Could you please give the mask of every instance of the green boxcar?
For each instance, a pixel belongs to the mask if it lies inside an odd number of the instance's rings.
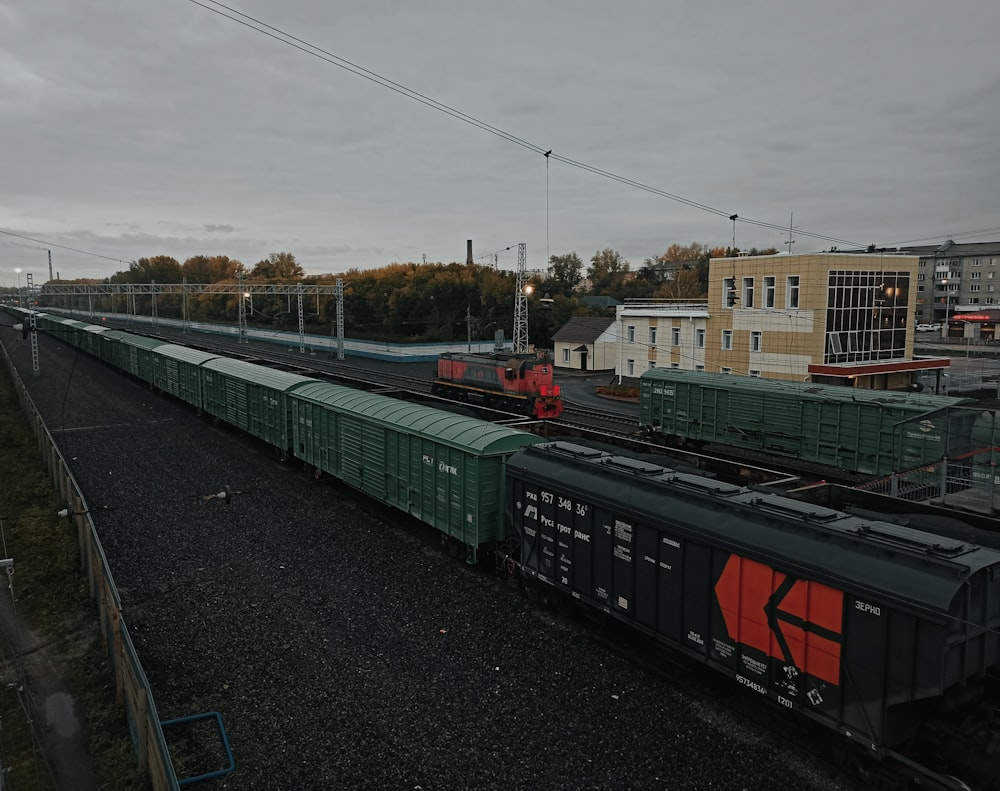
[[[103,334],[108,331],[108,327],[100,325],[86,324],[81,329],[81,347],[86,353],[99,357]]]
[[[167,344],[158,348],[154,361],[154,383],[157,388],[201,409],[203,405],[201,365],[209,360],[216,359],[219,355],[172,344]]]
[[[125,338],[129,337],[129,333],[118,330],[109,330],[101,334],[100,338],[101,342],[97,351],[97,356],[103,361],[124,371],[127,366],[127,347],[122,342]]]
[[[228,358],[215,357],[200,364],[202,407],[204,411],[269,443],[286,454],[292,446],[291,410],[286,396],[293,387],[316,381],[307,377]]]
[[[85,334],[88,324],[74,319],[57,319],[55,323],[61,325],[61,327],[52,326],[52,333],[61,338],[64,342],[82,350],[86,350],[85,341]]]
[[[157,347],[165,345],[163,341],[129,333],[125,333],[116,340],[122,346],[118,351],[120,356],[118,361],[119,367],[143,381],[151,385],[154,383],[154,361]]]
[[[957,433],[969,430],[965,421],[948,409],[969,402],[965,399],[914,393],[860,389],[672,369],[654,369],[643,374],[640,383],[640,424],[669,436],[793,457],[863,474],[882,475],[935,461],[947,454],[950,442],[957,446],[964,443]],[[906,430],[922,423],[923,431]]]
[[[541,439],[528,433],[431,408],[323,382],[314,382],[297,387],[290,395],[294,422],[294,455],[378,500],[409,514],[465,545],[469,562],[475,562],[480,547],[497,544],[507,537],[504,515],[505,460],[510,454]]]

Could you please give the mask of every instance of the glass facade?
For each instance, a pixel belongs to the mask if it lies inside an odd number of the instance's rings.
[[[829,272],[827,295],[825,363],[850,363],[904,358],[907,327],[907,308],[911,276],[906,272],[876,271],[851,271],[841,270]]]

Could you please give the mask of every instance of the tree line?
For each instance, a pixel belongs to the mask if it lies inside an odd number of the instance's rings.
[[[376,269],[352,269],[340,274],[307,275],[290,252],[273,253],[250,268],[226,256],[194,256],[181,263],[169,256],[142,258],[106,279],[60,280],[59,284],[237,284],[303,284],[306,293],[303,311],[311,333],[329,333],[336,320],[335,297],[308,295],[308,285],[333,285],[338,277],[345,279],[344,320],[346,334],[354,338],[400,342],[475,340],[491,340],[499,330],[508,340],[512,336],[516,281],[515,272],[478,264],[396,263]],[[697,301],[707,296],[709,259],[733,255],[729,248],[672,244],[662,254],[648,257],[635,270],[621,254],[609,248],[595,252],[587,266],[576,252],[551,256],[546,273],[533,273],[529,280],[529,338],[536,346],[551,346],[551,336],[572,317],[608,315],[606,308],[586,302],[585,296],[604,296],[620,300],[653,298]],[[298,326],[298,302],[290,296],[255,293],[245,306],[248,323],[288,329]],[[232,323],[238,317],[240,294],[197,294],[186,297],[189,320]],[[181,318],[183,301],[180,295],[158,294],[155,309],[159,316]],[[126,306],[102,296],[94,310],[125,312]],[[135,296],[135,311],[149,315],[153,309],[151,296]],[[776,249],[748,251],[752,254],[773,254]]]

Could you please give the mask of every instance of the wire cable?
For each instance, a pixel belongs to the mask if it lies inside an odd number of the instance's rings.
[[[136,263],[133,261],[128,261],[68,246],[49,242],[24,235],[0,229],[0,234],[2,234],[27,240],[50,247],[54,247],[115,262],[123,264]]]
[[[345,59],[254,17],[215,0],[188,0],[193,4],[277,41],[372,82],[468,124],[543,156],[547,163],[551,159],[573,167],[727,219],[736,216],[733,212],[713,207],[589,164],[553,153],[553,149],[536,144],[434,99]],[[865,246],[861,243],[804,231],[798,229],[797,235],[854,246]],[[786,226],[759,221],[746,220],[740,216],[739,220],[750,224],[781,231],[787,230]]]

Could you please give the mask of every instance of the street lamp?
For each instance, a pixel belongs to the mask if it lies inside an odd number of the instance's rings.
[[[949,278],[944,278],[942,282],[945,288],[946,294],[946,308],[944,325],[943,330],[945,337],[949,337],[950,333],[949,328],[950,309],[951,293],[949,289]]]

